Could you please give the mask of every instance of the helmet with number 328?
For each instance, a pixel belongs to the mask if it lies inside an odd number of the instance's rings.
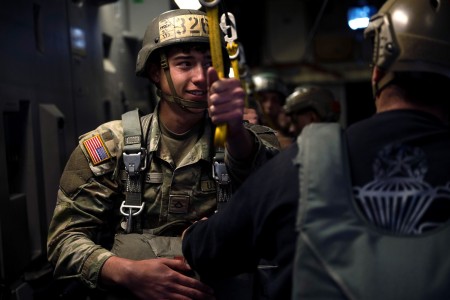
[[[209,33],[208,20],[205,12],[196,10],[182,9],[177,9],[165,12],[152,20],[148,26],[144,36],[141,50],[139,51],[136,66],[136,75],[146,77],[145,71],[147,63],[155,50],[168,46],[181,43],[202,43],[209,44]]]

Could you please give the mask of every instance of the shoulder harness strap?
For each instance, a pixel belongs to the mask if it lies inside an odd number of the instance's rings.
[[[147,167],[147,151],[143,136],[140,118],[140,111],[137,109],[127,112],[122,115],[122,119],[124,135],[123,160],[127,174],[126,193],[126,199],[122,203],[120,209],[121,213],[127,217],[127,221],[126,232],[129,233],[133,230],[133,224],[132,219],[143,211],[144,204],[142,201],[142,186],[143,182],[141,174]]]
[[[226,165],[224,161],[225,152],[223,147],[216,147],[215,151],[215,155],[213,158],[213,164],[212,169],[213,177],[216,181],[217,199],[217,211],[223,206],[227,203],[231,196],[231,180],[227,171]]]
[[[347,151],[344,133],[339,123],[314,123],[305,127],[297,140],[299,149],[296,161],[299,165],[299,180],[300,196],[297,214],[296,227],[298,235],[293,271],[293,299],[299,299],[303,297],[301,283],[304,282],[303,274],[306,273],[303,263],[305,258],[302,253],[305,247],[311,250],[321,267],[325,268],[327,273],[336,283],[346,299],[355,299],[352,293],[334,270],[327,267],[327,264],[316,251],[314,246],[309,237],[302,228],[307,217],[306,215],[308,208],[314,205],[315,199],[339,199],[351,197],[351,184]]]

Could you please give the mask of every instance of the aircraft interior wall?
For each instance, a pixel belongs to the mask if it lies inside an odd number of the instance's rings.
[[[140,41],[123,37],[123,28],[126,14],[116,15],[117,10],[122,9],[119,5],[105,6],[103,14],[113,16],[118,27],[106,32],[100,21],[101,4],[115,1],[95,1],[23,0],[3,3],[0,12],[0,37],[3,45],[0,49],[0,142],[1,182],[0,195],[0,299],[33,299],[33,282],[51,278],[51,270],[46,263],[46,234],[55,203],[59,177],[70,154],[77,143],[78,136],[93,129],[105,121],[119,118],[124,111],[138,107],[150,112],[153,108],[150,99],[153,92],[146,80],[135,78],[133,69]],[[117,69],[113,72],[105,66],[104,59],[108,59]],[[111,44],[105,43],[107,35]]]

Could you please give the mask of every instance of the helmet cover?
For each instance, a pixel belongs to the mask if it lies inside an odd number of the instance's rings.
[[[339,119],[340,111],[340,106],[338,101],[334,97],[333,93],[328,89],[317,87],[297,87],[293,93],[287,97],[284,109],[288,115],[297,113],[309,109],[311,109],[315,111],[323,121],[336,121]]]
[[[185,43],[205,43],[209,44],[209,33],[208,20],[205,12],[196,10],[182,9],[178,9],[165,12],[152,20],[148,26],[145,33],[141,49],[138,54],[136,66],[136,75],[146,77],[145,71],[147,63],[152,54],[158,49],[171,45]]]

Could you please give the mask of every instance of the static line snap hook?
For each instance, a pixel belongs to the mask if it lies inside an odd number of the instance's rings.
[[[207,0],[199,0],[200,3],[204,6],[208,8],[212,8],[216,6],[220,3],[221,0],[205,1]]]
[[[237,40],[237,35],[236,24],[234,16],[231,12],[226,14],[225,13],[221,15],[221,20],[219,25],[221,29],[224,34],[224,40],[229,44],[230,44]],[[228,17],[229,24],[227,21],[227,15]]]

